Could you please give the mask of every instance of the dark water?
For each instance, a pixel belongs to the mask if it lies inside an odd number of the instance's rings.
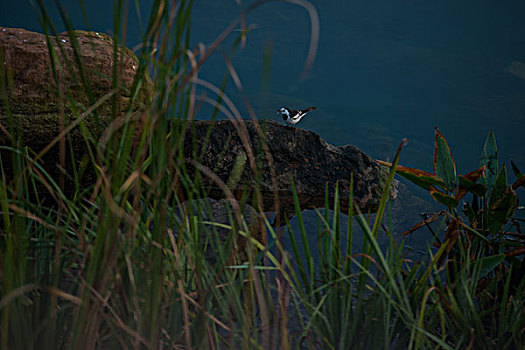
[[[411,0],[331,1],[310,1],[315,6],[320,23],[320,39],[314,65],[306,80],[298,81],[307,56],[310,37],[310,20],[306,9],[290,3],[269,2],[247,16],[247,25],[253,25],[245,48],[234,53],[233,63],[259,118],[278,118],[274,111],[281,106],[298,107],[317,106],[317,110],[301,121],[300,127],[314,130],[331,143],[356,145],[375,158],[390,160],[402,137],[408,137],[409,143],[403,152],[401,164],[432,170],[434,125],[439,127],[451,146],[460,173],[477,168],[482,145],[490,129],[495,131],[499,148],[500,161],[507,163],[512,159],[525,170],[525,154],[523,143],[525,136],[525,1],[415,1]],[[208,45],[241,11],[234,0],[196,0],[193,12],[193,42]],[[87,25],[76,1],[64,1],[65,7],[77,27],[110,33],[113,26],[111,2],[105,0],[85,1],[88,21]],[[40,30],[39,22],[29,2],[1,0],[0,25]],[[226,67],[221,54],[217,52],[202,70],[200,77],[220,85]],[[129,47],[139,43],[141,26],[132,0],[127,40]],[[232,81],[227,90],[243,114],[247,111]],[[59,31],[64,29],[53,1],[44,1],[56,23]],[[271,55],[271,71],[262,72],[264,46]],[[152,0],[139,2],[144,26]],[[228,53],[237,30],[221,49]],[[199,118],[208,118],[207,109],[202,109]]]
[[[310,23],[307,11],[298,5],[270,1],[247,16],[247,24],[255,27],[248,36],[246,47],[234,55],[233,62],[259,118],[277,118],[274,112],[280,106],[300,107],[315,105],[319,110],[306,118],[299,126],[314,130],[334,144],[356,144],[374,157],[383,159],[391,157],[402,137],[408,137],[409,143],[404,152],[402,163],[431,170],[434,126],[438,126],[449,141],[460,170],[467,171],[477,166],[480,150],[489,129],[495,130],[502,162],[511,158],[525,169],[525,153],[522,141],[525,136],[525,66],[520,66],[519,62],[525,63],[525,2],[520,0],[502,1],[441,1],[437,2],[389,0],[355,1],[310,1],[316,8],[320,23],[320,37],[317,57],[307,80],[297,83],[307,55],[310,36]],[[193,41],[207,44],[241,12],[234,0],[197,0],[194,7]],[[88,20],[87,25],[77,1],[62,1],[76,27],[108,32],[113,28],[111,2],[104,0],[84,1]],[[0,0],[0,25],[40,30],[38,19],[29,2]],[[225,67],[221,54],[216,54],[200,75],[220,85]],[[134,2],[130,1],[127,42],[131,46],[139,42],[141,28]],[[271,74],[262,77],[263,47],[271,48]],[[53,1],[47,0],[46,5],[59,30],[65,29]],[[232,82],[228,91],[242,111],[246,111]],[[151,1],[140,1],[143,26],[149,12]],[[233,38],[222,49],[228,53]]]

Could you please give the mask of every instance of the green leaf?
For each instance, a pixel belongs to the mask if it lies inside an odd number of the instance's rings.
[[[447,142],[437,127],[435,129],[435,139],[434,162],[434,173],[445,181],[446,188],[449,192],[454,190],[456,186],[456,170],[454,160],[449,146]]]
[[[478,185],[477,182],[483,175],[486,167],[484,166],[479,168],[464,175],[459,175],[458,180],[459,184],[455,195],[455,199],[459,201],[461,199],[469,192],[473,193],[479,196],[484,196],[486,192],[486,188],[482,185]]]
[[[499,172],[497,177],[494,183],[491,195],[490,196],[490,200],[489,202],[491,206],[495,204],[503,195],[505,192],[507,188],[507,178],[506,167],[507,166],[503,165]]]
[[[511,158],[510,164],[512,167],[512,171],[517,178],[519,178],[523,176],[523,175],[516,165],[512,159]]]
[[[505,255],[503,254],[497,254],[499,255],[495,255],[481,258],[473,262],[474,266],[480,269],[479,272],[478,278],[481,278],[485,276],[492,271],[500,264],[503,262]]]
[[[491,194],[498,172],[498,163],[497,146],[495,136],[492,130],[491,130],[488,135],[483,148],[480,161],[480,166],[486,166],[485,177],[485,185],[487,188],[487,195]]]
[[[454,198],[448,195],[436,190],[432,190],[431,189],[430,194],[434,200],[441,204],[446,206],[449,208],[454,208],[458,206],[459,202]]]
[[[471,181],[477,182],[483,175],[485,171],[486,167],[484,166],[479,167],[481,168],[472,171],[464,175],[463,177]]]
[[[519,169],[513,161],[511,159],[511,164],[513,172],[517,179],[518,178],[519,178],[523,176],[523,175]]]
[[[472,181],[467,178],[462,176],[463,175],[459,175],[459,185],[461,188],[465,188],[465,189],[479,197],[481,197],[485,195],[486,191],[486,187],[483,185],[476,182]]]
[[[438,186],[445,189],[445,182],[439,177],[434,174],[426,172],[422,170],[407,167],[398,165],[396,168],[396,173],[408,180],[419,186],[428,190],[431,190],[433,186]],[[392,164],[384,161],[376,160],[380,164],[390,167],[392,166]]]
[[[508,188],[504,193],[502,197],[492,205],[489,211],[489,231],[491,234],[495,234],[501,231],[503,227],[514,215],[518,207],[519,199],[517,195],[512,188]]]

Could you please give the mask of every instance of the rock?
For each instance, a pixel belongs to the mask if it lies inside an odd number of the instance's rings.
[[[45,35],[20,29],[0,27],[0,99],[0,123],[4,127],[0,134],[0,145],[11,145],[10,137],[5,132],[13,133],[18,130],[25,146],[38,153],[60,133],[59,119],[62,113],[65,128],[89,107],[112,90],[114,50],[112,38],[105,34],[85,31],[74,31],[72,37],[67,33],[49,37],[49,47]],[[130,93],[132,89],[135,77],[139,72],[139,62],[133,52],[123,46],[119,46],[119,83],[117,117],[123,115],[127,109],[138,110],[149,102],[151,94],[151,81],[146,79],[136,99],[131,102]],[[85,130],[97,141],[114,118],[113,103],[111,98],[96,109],[96,115],[92,115],[85,119]],[[78,162],[86,152],[84,137],[78,127],[67,135]],[[48,152],[43,159],[47,169],[53,177],[61,171],[56,166],[58,162],[58,146]],[[4,168],[10,166],[11,162],[8,154],[4,151],[2,156]],[[54,60],[50,59],[50,47],[52,48]],[[78,57],[74,53],[73,46],[77,48]],[[3,92],[5,88],[7,95],[7,104]],[[66,172],[73,168],[66,164]],[[66,159],[69,163],[71,159],[69,154]],[[65,98],[60,98],[61,93]]]
[[[328,188],[330,207],[333,202],[337,182],[342,212],[346,211],[349,203],[350,177],[353,173],[355,203],[365,212],[375,212],[388,175],[388,170],[377,163],[356,147],[349,145],[337,147],[329,144],[314,132],[294,127],[288,127],[274,121],[266,120],[260,122],[261,135],[258,131],[258,126],[251,120],[235,121],[223,120],[212,123],[208,121],[195,121],[190,124],[185,140],[184,153],[188,158],[195,157],[197,162],[214,172],[225,183],[229,182],[235,195],[240,198],[244,190],[252,190],[259,184],[262,194],[263,211],[276,211],[274,205],[274,194],[278,194],[279,212],[295,212],[294,207],[291,184],[293,178],[302,210],[325,206],[325,189]],[[217,198],[225,197],[218,183],[205,174],[203,178],[210,191],[210,196]],[[261,140],[267,144],[274,163],[270,163],[261,146]],[[213,129],[207,141],[206,137],[208,130],[213,125]],[[252,170],[253,165],[260,170],[260,176]],[[196,149],[193,144],[193,134],[197,139]],[[275,172],[275,185],[272,181],[272,172]],[[250,154],[249,146],[253,151],[253,157]],[[250,157],[255,161],[250,164]],[[233,170],[242,166],[237,172]]]
[[[245,222],[252,237],[261,243],[265,244],[265,232],[263,227],[261,227],[261,220],[256,210],[249,205],[245,204],[242,209],[239,207],[239,215],[237,218],[233,208],[235,204],[230,200],[225,199],[217,200],[209,198],[194,200],[182,203],[181,209],[174,209],[174,225],[168,224],[176,241],[182,231],[188,227],[192,217],[197,219],[198,235],[199,245],[197,249],[205,249],[205,258],[211,263],[215,263],[217,258],[217,252],[225,252],[224,247],[225,244],[230,244],[229,251],[232,252],[229,257],[228,263],[238,263],[246,260],[246,238],[237,233],[233,233],[235,239],[228,241],[228,237],[233,231],[229,228],[213,225],[207,222],[212,222],[232,227],[236,225],[242,231],[246,231],[244,224]],[[230,259],[240,256],[241,261],[234,261]],[[189,242],[192,240],[185,240]]]
[[[114,50],[112,38],[104,33],[90,32],[77,30],[73,32],[82,65],[81,70],[75,55],[72,44],[73,40],[68,33],[63,33],[55,37],[51,36],[50,40],[58,61],[54,60],[55,68],[51,64],[49,49],[45,35],[16,28],[0,28],[0,48],[4,60],[3,70],[6,75],[10,113],[32,116],[42,114],[55,114],[59,112],[59,96],[53,69],[57,72],[58,79],[63,86],[64,92],[73,98],[64,107],[71,109],[70,103],[74,101],[76,108],[85,109],[112,90]],[[139,67],[138,59],[132,51],[123,46],[119,46],[120,96],[119,112],[124,112],[130,99],[130,91]],[[112,115],[112,105],[110,101],[99,107],[98,112],[103,115]],[[139,106],[138,101],[145,101],[149,94],[150,86],[145,86],[141,91],[142,96],[137,100],[135,108]],[[5,101],[0,101],[3,107]]]
[[[211,122],[199,121],[190,123],[184,145],[185,157],[189,159],[198,154],[197,163],[217,174],[218,178],[232,189],[234,195],[239,199],[246,190],[256,196],[254,188],[261,188],[260,196],[251,202],[256,204],[260,199],[263,211],[295,212],[291,184],[293,178],[302,209],[324,207],[326,187],[331,206],[338,182],[341,210],[346,211],[349,199],[350,177],[353,173],[355,203],[365,212],[375,212],[389,171],[378,164],[356,147],[350,145],[337,147],[327,143],[316,133],[298,128],[284,126],[274,121],[263,121],[259,124],[249,120],[238,122],[223,120],[215,123],[208,143],[204,141]],[[0,27],[0,85],[6,88],[7,98],[0,98],[0,146],[12,145],[9,135],[18,130],[25,146],[37,154],[58,135],[61,129],[60,122],[62,116],[65,128],[95,102],[112,90],[113,60],[113,40],[105,34],[81,31],[49,37],[49,46],[45,35],[18,29]],[[107,101],[97,108],[96,113],[86,118],[84,132],[88,132],[91,140],[98,140],[115,117],[120,117],[128,109],[140,111],[149,104],[151,97],[151,82],[146,77],[137,98],[130,103],[130,95],[139,66],[138,60],[129,49],[119,46],[120,88],[118,92],[118,108],[114,113],[112,101]],[[55,181],[65,173],[70,175],[80,167],[72,162],[72,155],[78,164],[87,152],[85,137],[78,126],[68,134],[65,159],[60,160],[58,144],[47,152],[41,163]],[[206,176],[203,178],[213,198],[226,198],[220,184]],[[4,170],[9,177],[11,163],[9,151],[0,151]],[[88,166],[91,176],[84,175],[82,184],[89,185],[95,181],[93,166]],[[267,157],[261,146],[262,142],[267,145],[271,159]],[[193,148],[193,132],[196,138],[196,148]],[[63,93],[66,97],[65,101],[58,97]],[[49,47],[55,53],[50,56]],[[55,57],[53,66],[51,57]]]
[[[381,226],[377,238],[377,242],[381,250],[386,254],[390,248],[390,236],[397,243],[401,242],[402,233],[408,230],[421,221],[423,213],[434,213],[441,209],[436,203],[425,199],[431,197],[423,191],[421,198],[413,192],[415,185],[405,184],[406,180],[402,179],[398,185],[399,193],[396,199],[392,200],[384,214]],[[403,248],[404,258],[419,261],[428,257],[428,250],[433,239],[432,234],[426,226],[405,237]],[[307,229],[307,235],[315,267],[319,265],[320,261],[318,246],[319,232],[317,228],[322,222],[318,215],[325,216],[324,210],[315,211],[307,210],[302,213],[303,224]],[[353,232],[352,241],[352,248],[354,253],[361,252],[366,235],[355,217],[351,220]],[[291,233],[287,229],[283,234],[282,243],[286,251],[292,251],[293,247],[289,235],[293,235],[298,239],[300,232],[299,222],[294,217],[290,221]],[[346,247],[347,243],[348,217],[343,213],[340,218],[341,246]],[[441,239],[444,233],[439,231],[440,219],[430,226]],[[372,228],[377,214],[365,215],[367,221],[370,220],[369,228]],[[327,222],[332,226],[334,213],[330,211]],[[300,254],[304,253],[303,246],[298,246]],[[390,230],[387,235],[384,229]]]

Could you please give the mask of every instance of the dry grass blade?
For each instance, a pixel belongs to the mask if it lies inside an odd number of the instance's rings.
[[[225,330],[231,332],[231,328],[226,325],[222,322],[216,317],[212,315],[203,308],[200,304],[195,301],[192,297],[185,293],[183,293],[183,297],[187,299],[191,303],[199,309],[209,318],[218,325]]]
[[[118,314],[117,310],[107,301],[110,299],[110,295],[104,298],[98,291],[91,286],[84,282],[83,284],[93,295],[101,304],[101,305],[105,310],[109,311],[119,327],[128,334],[132,336],[132,338],[144,344],[147,348],[151,349],[153,348],[149,341],[143,337],[139,333],[127,326]],[[104,312],[102,316],[107,317]]]
[[[256,165],[255,158],[246,126],[237,108],[228,96],[215,86],[208,82],[198,78],[193,78],[191,81],[196,84],[201,85],[209,89],[214,92],[219,96],[221,96],[224,101],[230,109],[233,114],[235,118],[231,120],[233,124],[237,131],[238,136],[240,137],[248,157],[250,166],[253,172],[256,173]]]
[[[0,131],[2,131],[6,136],[9,140],[11,142],[15,141],[14,140],[10,133],[9,132],[3,125],[4,124],[0,123]]]
[[[226,55],[222,55],[225,61],[230,74],[242,96],[257,133],[261,141],[263,150],[270,169],[270,177],[272,184],[274,200],[274,212],[279,213],[279,205],[277,177],[274,166],[273,157],[265,140],[264,133],[256,116],[255,112],[250,103],[243,88],[241,81],[230,59]],[[258,200],[257,207],[259,211],[263,210],[262,200],[261,196],[257,196]],[[277,216],[276,226],[280,227],[280,219],[278,213]],[[264,224],[261,219],[261,225],[265,225]]]
[[[270,350],[271,349],[270,324],[270,311],[268,307],[268,303],[265,298],[264,292],[262,286],[260,277],[255,269],[254,270],[253,264],[250,264],[250,271],[252,278],[255,291],[255,295],[259,306],[259,310],[261,319],[262,337],[262,348]]]
[[[57,296],[58,297],[73,303],[76,305],[81,305],[82,301],[82,299],[71,294],[65,292],[54,287],[46,287],[45,290],[50,293]]]
[[[72,130],[92,113],[105,102],[115,95],[116,91],[112,90],[100,98],[96,103],[91,106],[76,119],[67,127],[60,132],[60,134],[38,153],[34,160],[36,162],[51,149],[54,145],[65,137]]]
[[[99,162],[104,158],[104,151],[112,135],[117,131],[129,123],[129,120],[133,120],[139,113],[134,113],[130,115],[122,115],[118,116],[106,127],[104,132],[98,141],[97,149],[99,158],[100,156]]]
[[[59,228],[48,223],[44,220],[28,211],[14,204],[9,204],[8,207],[15,212],[16,212],[20,214],[29,219],[33,220],[41,225],[54,231],[57,232],[59,231]]]
[[[34,290],[38,289],[38,286],[35,284],[28,284],[14,289],[5,295],[2,295],[2,299],[0,301],[0,310],[1,310],[8,305],[14,300],[19,297],[23,296],[24,294]]]
[[[525,247],[522,247],[518,248],[512,249],[504,254],[506,255],[504,256],[517,256],[525,254]]]
[[[135,224],[135,218],[127,213],[119,204],[115,201],[111,192],[111,185],[110,180],[108,175],[106,175],[107,171],[105,168],[101,168],[98,175],[102,180],[101,192],[104,198],[106,203],[114,215],[121,219],[125,219],[128,223]]]
[[[434,222],[440,217],[445,214],[445,210],[443,210],[436,213],[429,218],[423,220],[418,223],[408,230],[402,233],[403,236],[405,236],[412,233],[417,230],[433,222]]]
[[[279,321],[280,323],[280,331],[281,343],[282,349],[289,349],[289,333],[287,328],[288,318],[288,310],[290,299],[290,294],[289,287],[278,279],[276,279],[277,288],[280,311],[281,317]],[[284,258],[281,265],[284,266]]]
[[[192,83],[191,90],[189,100],[189,105],[187,118],[189,122],[190,121],[194,119],[195,114],[195,103],[196,89],[196,85]],[[195,55],[192,51],[188,50],[187,49],[186,53],[189,58],[192,68],[192,74],[194,80],[198,75],[197,64]]]
[[[304,0],[284,0],[287,2],[299,5],[303,7],[308,11],[311,23],[311,34],[308,55],[304,64],[302,72],[299,78],[299,83],[307,79],[310,71],[313,66],[317,53],[319,42],[320,30],[320,26],[319,17],[317,11],[313,5],[309,2]]]
[[[212,180],[216,184],[218,185],[223,192],[225,196],[230,202],[236,219],[240,224],[241,220],[241,216],[240,207],[238,202],[233,194],[224,181],[213,172],[212,170],[196,161],[192,159],[186,159],[186,162],[190,164],[200,171]]]
[[[250,5],[245,12],[248,13],[261,6],[267,3],[276,1],[281,2],[282,1],[301,6],[307,10],[310,18],[311,26],[311,30],[309,48],[308,54],[305,62],[303,68],[302,72],[298,80],[298,84],[302,82],[307,78],[315,60],[317,53],[319,43],[320,31],[320,24],[319,17],[317,11],[313,5],[309,2],[305,0],[259,0]]]

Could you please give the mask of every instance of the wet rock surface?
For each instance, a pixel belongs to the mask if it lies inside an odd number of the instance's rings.
[[[388,175],[388,170],[378,164],[355,146],[334,146],[329,144],[314,132],[294,127],[288,127],[271,120],[264,120],[257,123],[251,120],[232,121],[222,120],[217,122],[197,121],[190,124],[185,143],[185,154],[189,157],[195,157],[198,162],[215,173],[225,183],[234,183],[233,192],[239,196],[246,189],[250,190],[260,186],[262,194],[263,211],[275,211],[274,195],[278,196],[279,212],[295,212],[292,193],[292,179],[294,183],[302,210],[325,206],[325,190],[328,190],[330,206],[333,202],[337,182],[341,204],[341,210],[345,211],[349,202],[350,186],[350,178],[353,173],[354,193],[355,203],[365,212],[376,210]],[[203,176],[210,190],[210,195],[217,198],[224,196],[219,184],[209,177]],[[264,151],[263,143],[267,145],[267,152]],[[193,145],[193,135],[198,142]],[[214,128],[209,132],[210,127]]]
[[[398,185],[399,192],[397,198],[390,203],[385,211],[377,239],[379,246],[386,253],[390,247],[390,236],[397,243],[401,242],[402,233],[406,231],[422,220],[424,213],[433,213],[441,209],[438,205],[423,195],[422,199],[412,191],[410,183],[408,186],[401,180]],[[404,257],[416,261],[426,256],[433,238],[428,227],[424,227],[405,237],[403,246]],[[319,215],[324,217],[325,213],[323,209],[315,211],[310,209],[302,212],[303,223],[307,230],[308,239],[311,243],[311,252],[316,266],[320,263],[319,252],[315,247],[319,238],[318,226],[321,221]],[[341,245],[346,248],[348,227],[350,222],[352,226],[352,246],[353,252],[361,252],[366,235],[355,216],[351,221],[343,212],[340,218]],[[293,234],[297,238],[300,233],[299,223],[296,217],[292,217],[290,221],[291,233],[287,230],[283,231],[283,245],[287,251],[293,251],[289,235]],[[439,222],[430,225],[439,237],[443,235],[439,230]],[[373,225],[377,215],[374,213],[369,216],[365,215],[366,219],[371,221],[369,227]],[[334,212],[330,211],[328,215],[328,224],[332,225],[334,218]],[[303,255],[303,248],[299,246],[299,250]]]
[[[225,257],[230,263],[234,263],[233,258],[238,256],[242,260],[246,260],[246,239],[237,231],[249,232],[251,236],[262,244],[266,243],[264,227],[261,226],[262,222],[258,213],[254,208],[246,204],[241,208],[237,207],[238,213],[234,208],[239,204],[227,199],[216,200],[209,198],[183,202],[180,208],[174,209],[173,222],[167,225],[175,240],[179,239],[181,234],[188,234],[193,235],[198,234],[197,238],[193,236],[192,242],[198,244],[197,249],[204,250],[206,259],[211,263],[215,263],[217,259],[217,252],[224,252],[225,245],[228,245],[228,249],[231,253],[229,257]],[[196,221],[197,232],[187,232],[191,225],[192,216]]]

